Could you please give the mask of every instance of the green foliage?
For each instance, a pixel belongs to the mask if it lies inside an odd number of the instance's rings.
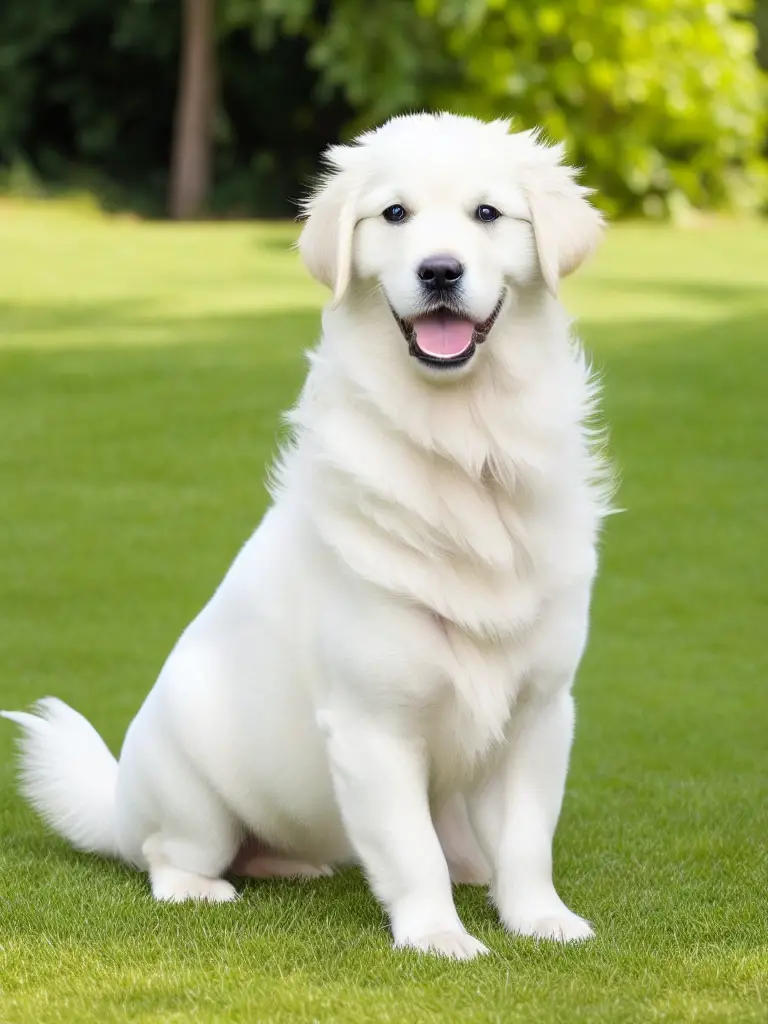
[[[759,0],[752,24],[749,0],[365,0],[217,0],[219,90],[213,211],[290,213],[324,145],[404,110],[441,107],[487,116],[512,116],[521,128],[540,124],[554,138],[565,140],[610,214],[666,215],[685,208],[754,207],[765,198],[766,81],[755,58],[758,28],[762,27],[762,61],[768,62],[768,0]],[[0,184],[13,176],[8,169],[21,166],[47,184],[77,180],[121,202],[126,191],[161,208],[166,187],[178,63],[180,4],[149,0],[30,0],[0,4]]]
[[[647,0],[643,4],[617,0],[390,0],[335,0],[326,22],[311,29],[310,0],[269,0],[254,8],[253,0],[231,0],[265,13],[268,5],[274,23],[290,18],[314,39],[307,56],[320,75],[320,96],[340,89],[357,115],[345,126],[347,136],[396,113],[415,108],[446,108],[489,118],[512,115],[518,127],[542,126],[553,138],[566,141],[572,160],[586,168],[586,179],[599,191],[599,201],[612,215],[637,214],[659,217],[694,208],[756,208],[765,201],[768,185],[764,153],[768,88],[755,58],[758,41],[750,0]],[[760,0],[756,23],[768,29],[768,0]]]
[[[0,4],[0,167],[28,163],[46,182],[65,182],[76,168],[80,180],[103,179],[150,189],[162,186],[170,145],[179,21],[176,7],[151,0],[121,0],[109,5],[100,0],[30,0],[23,4]]]
[[[44,182],[47,188],[88,188],[98,193],[106,206],[130,205],[150,214],[164,210],[179,57],[180,4],[151,0],[28,0],[24,3],[0,3],[0,187],[17,191],[20,174]],[[304,1],[291,2],[254,4],[251,0],[226,0],[219,4],[219,86],[216,151],[216,187],[209,203],[214,212],[293,215],[296,200],[316,166],[317,153],[353,113],[337,93],[325,100],[317,96],[317,75],[306,60],[310,39],[285,30],[299,27],[296,15]],[[269,49],[259,52],[253,46],[258,34]],[[269,31],[280,15],[279,31]],[[306,4],[317,13],[321,4]]]
[[[445,24],[450,51],[462,62],[463,79],[456,91],[443,97],[449,106],[459,106],[483,117],[513,113],[523,126],[542,125],[554,138],[566,140],[573,158],[588,169],[588,180],[598,188],[611,212],[657,215],[684,207],[754,206],[765,194],[765,167],[761,159],[765,128],[766,82],[754,59],[757,32],[746,18],[752,7],[746,0],[649,0],[639,5],[620,0],[447,0],[418,0],[419,10]]]
[[[754,17],[754,20],[758,35],[758,45],[757,54],[760,65],[764,68],[768,68],[768,0],[757,0]]]
[[[358,115],[347,131],[378,123],[396,113],[424,106],[426,99],[446,81],[446,73],[451,68],[440,27],[430,20],[419,17],[410,0],[378,0],[362,5],[356,0],[336,0],[325,30],[315,41],[310,52],[310,59],[321,75],[321,87],[325,92],[341,88]]]
[[[755,60],[756,28],[746,19],[752,8],[747,0],[647,0],[642,4],[611,0],[417,0],[413,3],[373,1],[362,15],[353,0],[341,0],[335,6],[336,30],[314,48],[313,56],[327,78],[342,87],[359,114],[354,126],[373,124],[383,116],[412,106],[441,107],[488,117],[512,116],[520,127],[542,126],[553,138],[566,140],[572,159],[587,168],[587,180],[598,189],[603,205],[613,214],[665,215],[685,208],[754,207],[766,196],[766,170],[762,156],[765,134],[766,82]]]

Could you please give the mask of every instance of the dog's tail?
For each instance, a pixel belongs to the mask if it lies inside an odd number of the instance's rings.
[[[99,735],[85,718],[57,698],[45,698],[37,703],[34,713],[1,711],[0,715],[20,725],[24,731],[20,740],[20,787],[23,794],[47,823],[77,849],[110,857],[119,857],[114,821],[115,792],[117,776],[117,762]]]

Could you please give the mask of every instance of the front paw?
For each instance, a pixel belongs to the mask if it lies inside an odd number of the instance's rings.
[[[513,913],[504,915],[504,923],[510,932],[523,936],[527,936],[540,940],[547,940],[563,943],[572,943],[585,941],[595,936],[591,924],[568,909],[565,905],[554,908],[545,908],[527,907]]]
[[[395,948],[410,948],[430,954],[458,960],[470,960],[490,952],[486,946],[464,931],[440,931],[416,937],[408,937],[395,942]]]

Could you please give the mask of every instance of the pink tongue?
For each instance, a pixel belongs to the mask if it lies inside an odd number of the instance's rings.
[[[449,358],[461,355],[471,346],[474,329],[474,325],[471,321],[456,319],[439,315],[430,315],[415,320],[413,324],[419,349],[425,354],[437,358]]]

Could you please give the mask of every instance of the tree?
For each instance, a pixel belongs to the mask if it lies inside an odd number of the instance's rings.
[[[211,183],[213,151],[213,135],[216,95],[215,0],[183,0],[182,43],[179,70],[179,81],[174,122],[174,132],[171,167],[169,204],[171,216],[177,219],[189,219],[199,215],[205,206]]]

